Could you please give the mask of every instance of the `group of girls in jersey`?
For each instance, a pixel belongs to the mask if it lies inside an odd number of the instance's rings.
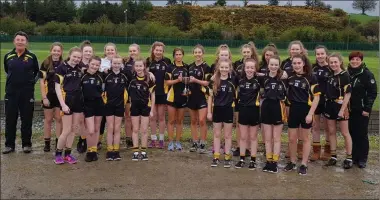
[[[90,42],[86,41],[79,47],[70,48],[67,60],[62,60],[63,46],[59,43],[53,43],[50,50],[50,55],[43,63],[40,70],[41,87],[45,117],[44,131],[45,143],[44,151],[50,151],[51,125],[53,117],[56,123],[56,133],[57,137],[55,159],[55,164],[76,163],[77,159],[70,153],[75,135],[80,134],[79,146],[86,151],[85,162],[97,161],[101,142],[102,122],[107,128],[107,147],[106,160],[120,160],[120,130],[123,117],[126,117],[126,135],[131,138],[133,151],[132,160],[148,160],[147,148],[164,148],[165,116],[167,106],[168,113],[168,125],[167,129],[169,141],[168,151],[182,150],[181,140],[185,108],[189,108],[192,140],[190,152],[206,153],[207,128],[206,119],[213,121],[213,158],[211,166],[216,167],[220,163],[222,151],[224,151],[224,167],[229,168],[232,164],[232,133],[234,117],[236,121],[237,145],[236,151],[240,157],[234,168],[244,168],[246,157],[250,157],[248,167],[252,171],[257,167],[258,132],[260,128],[265,148],[266,161],[263,171],[277,174],[281,148],[281,135],[284,123],[288,123],[288,153],[289,161],[283,171],[291,171],[296,169],[297,153],[302,162],[297,172],[302,175],[307,174],[307,165],[311,148],[310,133],[313,126],[313,153],[311,161],[327,158],[327,166],[335,165],[337,161],[336,146],[336,122],[339,122],[341,132],[345,140],[346,157],[343,162],[343,167],[347,169],[352,167],[352,142],[348,129],[348,104],[351,94],[350,76],[344,68],[342,55],[334,53],[329,55],[326,47],[320,45],[315,48],[316,62],[313,66],[307,56],[307,52],[300,41],[294,41],[289,44],[289,58],[281,62],[275,44],[269,44],[264,48],[260,62],[256,47],[252,42],[241,47],[242,58],[233,63],[230,48],[226,45],[220,45],[217,49],[215,62],[210,67],[204,60],[205,48],[201,45],[196,45],[193,49],[194,63],[186,64],[183,60],[185,53],[182,48],[175,48],[172,53],[174,62],[164,56],[165,44],[156,41],[151,48],[151,55],[146,59],[140,58],[140,46],[135,44],[129,45],[129,56],[124,59],[117,54],[116,44],[107,43],[104,48],[104,58],[96,57]],[[326,144],[321,158],[320,132],[321,113],[325,119]],[[150,144],[148,144],[148,130],[150,124]],[[225,145],[221,144],[223,131]],[[157,120],[159,127],[159,134],[157,138]],[[174,127],[177,133],[174,137]]]

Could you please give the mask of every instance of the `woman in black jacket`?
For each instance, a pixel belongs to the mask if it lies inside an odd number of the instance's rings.
[[[353,144],[352,155],[354,164],[357,164],[359,168],[365,168],[368,156],[369,148],[368,131],[369,117],[374,103],[377,95],[377,86],[376,81],[372,72],[370,72],[363,61],[363,53],[357,51],[353,52],[349,55],[349,62],[348,71],[350,75],[351,84],[352,90],[352,96],[350,100],[350,106],[349,131],[351,135]]]

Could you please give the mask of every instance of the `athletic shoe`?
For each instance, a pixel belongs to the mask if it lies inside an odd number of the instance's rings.
[[[197,142],[193,142],[193,143],[190,149],[190,152],[196,152],[198,148],[198,143]]]
[[[276,162],[272,162],[271,165],[269,172],[272,173],[278,173],[278,163]]]
[[[168,146],[168,151],[174,151],[174,143],[175,142],[171,141]]]
[[[231,163],[232,163],[230,159],[228,160],[224,160],[224,168],[230,168],[231,167]]]
[[[237,162],[235,166],[235,168],[239,169],[244,167],[245,163],[243,159],[239,159],[241,160]]]
[[[85,161],[88,162],[92,162],[93,160],[93,152],[87,152],[85,157]]]
[[[343,167],[344,169],[348,169],[352,168],[353,164],[353,163],[352,159],[348,159],[346,158],[343,162]]]
[[[296,164],[292,163],[293,162],[288,162],[284,169],[285,172],[291,171],[297,169]]]
[[[76,149],[78,153],[83,153],[84,152],[83,147],[83,140],[80,136],[77,143]]]
[[[5,147],[3,151],[1,152],[4,154],[8,154],[15,151],[15,148],[9,147]]]
[[[23,146],[23,152],[26,153],[31,153],[32,149],[33,148],[29,146],[25,146],[24,148]]]
[[[326,165],[325,163],[325,166],[335,166],[337,162],[337,158],[335,157],[331,157],[328,161]]]
[[[68,156],[67,154],[64,158],[64,161],[70,164],[74,164],[77,163],[77,159],[73,156],[70,154]]]
[[[141,154],[141,160],[145,161],[149,161],[148,160],[147,152],[142,151]]]
[[[54,163],[58,165],[62,164],[66,163],[65,162],[62,156],[60,155],[56,155],[55,158]]]
[[[248,166],[249,170],[255,170],[256,168],[256,163],[255,162],[251,160],[249,164],[249,168]]]
[[[156,140],[151,140],[148,146],[148,148],[155,148],[156,146]]]
[[[159,140],[158,147],[160,149],[164,149],[164,140]]]
[[[271,166],[271,162],[269,161],[267,161],[263,169],[262,168],[263,172],[270,172]]]
[[[308,170],[307,166],[303,165],[300,166],[298,171],[299,175],[307,175],[307,168]]]
[[[113,151],[113,159],[114,161],[118,161],[121,160],[120,154],[119,151],[115,151],[114,153]]]
[[[364,161],[359,161],[357,165],[358,165],[358,167],[362,169],[365,168],[366,168],[366,162]]]
[[[176,148],[175,146],[176,150],[181,151],[182,150],[182,146],[180,142],[178,140],[175,144]]]
[[[206,152],[206,148],[205,144],[200,144],[199,154],[200,153],[201,154],[205,154]]]
[[[93,154],[92,158],[94,158],[91,160],[96,161],[98,160],[98,156],[97,152],[92,152]]]
[[[98,151],[102,149],[102,142],[98,142],[97,147],[97,149]]]
[[[217,167],[220,162],[219,159],[215,158],[212,160],[211,168],[212,167]]]
[[[235,156],[240,156],[240,148],[238,147],[233,151],[232,155]]]
[[[138,161],[139,159],[139,153],[138,152],[134,152],[132,157],[132,161]]]
[[[106,161],[113,161],[114,160],[113,157],[114,156],[113,152],[109,151],[107,151],[106,156]]]

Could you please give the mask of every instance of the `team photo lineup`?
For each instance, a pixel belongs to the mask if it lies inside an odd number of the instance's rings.
[[[95,55],[95,50],[90,41],[86,40],[74,47],[55,42],[45,51],[51,53],[42,63],[28,46],[29,36],[20,30],[13,37],[14,50],[4,55],[4,69],[6,74],[5,97],[5,147],[2,154],[9,154],[15,151],[16,143],[17,119],[21,117],[21,137],[23,153],[32,152],[32,132],[35,92],[35,84],[40,85],[44,119],[44,152],[55,151],[52,164],[74,164],[79,161],[72,153],[75,137],[79,137],[76,149],[79,153],[85,153],[85,162],[91,162],[99,160],[116,161],[127,158],[136,161],[147,161],[153,157],[148,154],[147,148],[165,149],[169,151],[187,151],[203,154],[207,153],[207,137],[212,137],[212,161],[204,164],[212,167],[260,169],[264,172],[280,173],[281,136],[286,124],[288,142],[285,156],[286,164],[281,171],[295,171],[302,176],[308,174],[308,163],[319,160],[325,161],[323,167],[336,166],[339,161],[344,169],[355,167],[366,168],[369,150],[368,127],[371,110],[377,96],[377,85],[374,75],[366,66],[363,51],[352,51],[345,60],[339,52],[331,52],[322,44],[306,51],[301,41],[291,41],[288,46],[288,57],[281,58],[275,44],[270,43],[259,53],[253,41],[240,47],[241,59],[233,61],[229,45],[222,44],[215,48],[215,62],[208,63],[204,60],[205,48],[200,44],[194,46],[190,53],[179,47],[172,49],[165,48],[165,44],[158,41],[152,44],[148,57],[142,57],[139,44],[117,44],[129,46],[129,55],[120,55],[114,42],[105,44],[103,49],[96,49],[97,52],[105,51],[101,57]],[[182,137],[185,112],[189,113],[192,142],[189,148],[184,148]],[[265,167],[259,167],[256,163],[260,134],[265,147],[264,155]],[[343,137],[345,155],[337,158],[337,136],[340,132]],[[132,150],[131,154],[120,151],[122,125],[125,129],[126,146]],[[193,63],[184,63],[184,54],[193,55]],[[209,136],[207,121],[212,122],[212,134]],[[233,133],[235,128],[237,146],[233,148]],[[106,151],[105,156],[97,152],[104,147]],[[51,138],[55,138],[55,147],[51,147]],[[315,61],[308,58],[310,54],[315,54]],[[64,49],[69,49],[68,54],[63,56]],[[325,141],[320,140],[324,134]]]

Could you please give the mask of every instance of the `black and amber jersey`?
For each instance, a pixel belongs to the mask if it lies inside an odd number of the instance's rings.
[[[321,65],[317,64],[318,63],[314,64],[312,69],[313,73],[313,75],[315,75],[318,81],[319,87],[322,95],[324,95],[326,90],[327,84],[326,84],[329,77],[332,73],[331,70],[328,65],[324,66],[320,66]]]
[[[254,77],[250,79],[247,79],[246,77],[241,79],[240,79],[238,83],[239,89],[238,94],[238,98],[239,106],[259,106],[260,98],[259,94],[260,92],[260,85],[256,77]]]
[[[209,81],[212,75],[210,74],[211,70],[211,69],[207,64],[206,62],[201,63],[203,64],[197,65],[195,63],[195,62],[189,65],[189,76],[193,76],[195,78],[199,80],[205,81]],[[189,86],[191,92],[191,96],[204,95],[206,95],[207,94],[206,89],[207,91],[206,87],[200,85],[196,83],[190,83]]]
[[[79,66],[82,70],[87,69],[89,68],[89,64],[86,64],[81,61],[80,60]]]
[[[105,95],[106,99],[104,103],[117,106],[124,104],[125,104],[128,99],[128,95],[127,91],[128,85],[129,82],[127,76],[122,73],[121,72],[116,74],[116,73],[111,70],[106,76],[104,80],[105,85],[104,87]]]
[[[174,80],[178,79],[179,76],[185,77],[189,77],[188,70],[188,66],[184,63],[181,64],[183,65],[177,65],[174,63],[170,65],[169,66],[166,72],[165,79],[166,80]],[[178,99],[180,103],[181,102],[186,101],[187,97],[182,95],[182,91],[183,92],[185,88],[185,84],[183,82],[179,82],[170,86],[170,87],[167,100],[170,102],[177,102]]]
[[[327,99],[332,100],[343,100],[345,94],[347,93],[351,93],[351,90],[350,77],[347,71],[341,71],[340,73],[331,75],[328,79],[327,82],[326,91],[325,95]]]
[[[103,80],[104,76],[105,75],[100,72],[97,72],[93,74],[91,74],[87,72],[85,72],[81,79],[81,84],[84,100],[91,100],[99,98],[101,98],[103,93],[104,82]]]
[[[140,104],[146,105],[150,107],[151,105],[151,95],[155,90],[156,86],[155,84],[150,78],[146,77],[140,77],[136,75],[131,81],[128,90],[129,95],[131,100],[131,105],[135,104],[142,105]]]
[[[164,58],[158,61],[154,60],[150,60],[150,58],[147,59],[147,64],[149,71],[153,73],[155,77],[156,81],[156,89],[155,94],[158,95],[163,95],[167,94],[168,90],[168,87],[164,82],[166,70],[171,62],[172,61],[168,58],[164,57]]]
[[[236,88],[235,79],[234,77],[224,80],[220,80],[220,84],[217,90],[218,91],[213,91],[213,102],[214,106],[228,106],[235,107],[235,103],[237,98],[237,92]],[[214,84],[212,80],[210,83],[210,87],[212,90]]]
[[[258,71],[259,73],[268,74],[269,73],[269,69],[267,64],[261,64],[259,70]]]
[[[38,75],[40,79],[44,79],[45,91],[47,95],[47,93],[51,94],[55,94],[55,83],[54,79],[55,75],[55,72],[57,68],[62,62],[63,61],[52,61],[52,67],[50,70],[49,68],[46,64],[46,62],[44,61],[41,66]],[[46,59],[50,59],[52,58],[48,58]]]
[[[6,92],[9,92],[15,88],[18,89],[21,87],[33,87],[36,82],[39,69],[38,61],[36,55],[26,49],[20,56],[14,48],[11,52],[5,54],[3,62],[4,62],[4,70],[6,74]]]
[[[264,90],[262,96],[263,99],[280,100],[285,100],[286,94],[286,85],[283,80],[280,79],[276,77],[265,76],[262,80],[262,87]]]
[[[58,66],[56,70],[55,82],[60,84],[62,88],[65,93],[70,93],[77,92],[81,91],[81,78],[83,74],[79,66],[79,64],[73,67],[66,63],[68,62],[64,62]]]
[[[240,76],[241,75],[243,70],[244,70],[244,60],[243,58],[239,60],[234,62],[233,65],[233,70],[234,70],[236,74]]]
[[[288,74],[288,77],[293,71],[292,62],[291,58],[287,58],[286,60],[282,61],[280,68]]]
[[[134,67],[133,69],[134,61],[132,58],[129,58],[128,60],[124,62],[124,66],[122,70],[122,73],[124,73],[130,81],[132,79],[135,74]]]
[[[287,97],[290,103],[296,102],[299,103],[305,103],[309,105],[311,105],[313,98],[313,96],[320,95],[320,90],[318,84],[317,78],[313,75],[309,76],[305,75],[297,75],[297,74],[288,78],[287,82],[288,86],[288,90]]]

